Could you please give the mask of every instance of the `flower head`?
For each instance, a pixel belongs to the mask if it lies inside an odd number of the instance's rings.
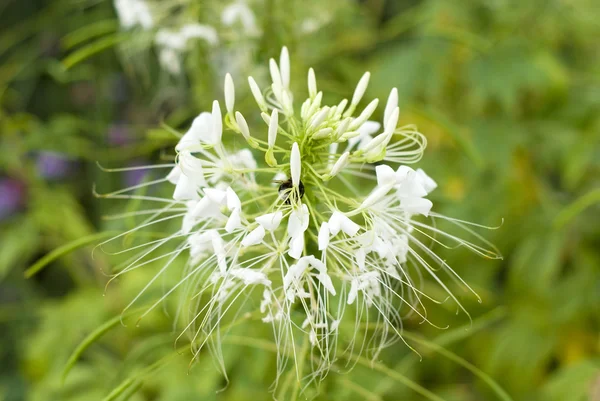
[[[270,59],[271,85],[264,91],[250,76],[249,83],[265,125],[251,129],[246,121],[254,121],[235,109],[234,82],[228,74],[225,80],[225,111],[216,100],[211,111],[200,113],[176,146],[175,164],[164,180],[172,184],[172,199],[149,198],[167,205],[153,212],[142,228],[168,220],[180,221],[178,230],[164,239],[155,242],[119,274],[141,266],[151,253],[169,245],[175,246],[159,275],[168,269],[177,255],[187,255],[187,265],[180,279],[151,309],[177,289],[183,289],[187,324],[196,354],[208,340],[219,333],[219,327],[256,291],[260,296],[259,318],[273,327],[281,358],[277,358],[281,369],[303,333],[318,356],[315,370],[324,373],[335,359],[339,328],[350,309],[349,325],[356,326],[370,316],[376,316],[376,334],[367,339],[375,355],[393,339],[402,339],[402,314],[415,314],[428,321],[423,299],[438,302],[420,290],[420,281],[427,275],[461,307],[459,302],[442,278],[443,273],[470,289],[448,265],[430,249],[430,243],[464,246],[490,258],[496,254],[426,223],[421,217],[447,218],[433,213],[428,195],[438,184],[423,171],[405,165],[420,160],[427,141],[412,125],[399,126],[398,90],[392,88],[380,122],[372,120],[380,104],[376,98],[362,107],[370,75],[362,76],[350,101],[345,99],[336,104],[324,104],[313,69],[308,70],[308,98],[298,104],[290,86],[291,63],[285,47],[278,62]],[[248,147],[233,150],[223,138],[235,136]],[[465,222],[455,221],[457,225],[470,231]],[[345,340],[353,347],[356,337]]]

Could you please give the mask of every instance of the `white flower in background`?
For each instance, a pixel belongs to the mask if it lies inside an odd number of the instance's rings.
[[[172,74],[176,75],[181,73],[181,60],[184,54],[187,50],[189,46],[189,42],[194,39],[201,39],[213,46],[218,43],[218,38],[216,30],[212,26],[197,24],[188,24],[183,26],[177,31],[173,31],[166,29],[161,29],[156,33],[155,42],[158,48],[159,56],[159,61],[162,67]]]
[[[242,0],[238,0],[230,4],[224,8],[221,15],[222,23],[226,26],[230,27],[239,23],[243,30],[244,34],[253,37],[259,36],[261,32],[257,25],[255,16],[252,10],[246,2]]]
[[[279,61],[270,60],[271,84],[264,91],[251,76],[248,81],[261,113],[249,120],[235,108],[235,85],[229,73],[225,79],[225,109],[215,100],[211,111],[199,114],[176,146],[177,157],[171,169],[166,178],[149,183],[172,183],[172,199],[116,193],[111,196],[137,198],[162,205],[141,213],[150,216],[129,234],[174,220],[179,228],[167,237],[130,249],[139,252],[116,276],[156,260],[166,260],[153,282],[175,265],[173,261],[182,255],[188,260],[180,280],[149,308],[145,315],[176,290],[182,290],[181,318],[186,320],[196,358],[207,340],[219,344],[220,329],[230,323],[254,292],[258,296],[255,316],[272,326],[279,352],[278,365],[281,372],[289,355],[296,355],[297,338],[305,335],[314,352],[313,368],[316,373],[325,373],[335,359],[339,340],[352,349],[361,349],[367,345],[375,357],[393,339],[402,339],[402,316],[415,315],[428,322],[424,301],[440,302],[422,292],[421,284],[426,276],[463,310],[443,276],[473,291],[430,247],[433,243],[447,248],[461,246],[487,257],[499,257],[491,246],[462,222],[432,213],[432,203],[427,197],[438,185],[422,170],[405,165],[420,160],[427,142],[413,125],[399,126],[398,92],[393,88],[378,122],[374,121],[380,101],[363,101],[371,74],[363,74],[351,99],[325,105],[312,68],[308,72],[308,98],[299,103],[289,87],[291,66],[287,48],[283,48]],[[468,242],[429,223],[423,217],[446,220],[475,235],[482,245]],[[337,339],[344,325],[350,325],[350,333],[358,333],[367,318],[376,322],[374,332],[367,332],[362,340],[356,335]],[[250,129],[248,122],[260,117],[265,126]],[[233,149],[224,143],[245,143],[248,147]],[[140,293],[129,306],[138,301]]]
[[[128,29],[138,26],[142,27],[144,29],[151,29],[154,25],[154,20],[150,11],[150,8],[145,0],[115,0],[114,3],[120,23],[123,28]]]

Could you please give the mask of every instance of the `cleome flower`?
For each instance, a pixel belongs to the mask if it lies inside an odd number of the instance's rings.
[[[369,348],[373,357],[393,341],[402,340],[403,319],[409,314],[429,323],[425,303],[442,302],[422,292],[421,282],[427,277],[464,311],[445,280],[449,279],[473,291],[429,246],[434,243],[447,248],[461,246],[488,258],[500,257],[493,247],[470,229],[468,223],[435,214],[428,196],[438,185],[422,170],[405,165],[419,161],[426,146],[426,139],[413,125],[399,126],[398,91],[392,88],[383,110],[382,121],[371,120],[379,105],[378,98],[359,108],[370,79],[367,71],[359,81],[351,99],[331,105],[325,104],[313,70],[308,70],[308,98],[299,104],[290,88],[290,62],[287,48],[283,48],[279,62],[270,59],[271,85],[263,90],[251,76],[247,80],[260,112],[250,118],[235,110],[235,86],[229,73],[224,80],[225,106],[215,100],[211,111],[200,113],[176,145],[175,163],[156,167],[171,168],[165,178],[147,184],[173,185],[170,199],[117,192],[106,196],[144,199],[165,206],[138,213],[150,215],[141,225],[115,238],[174,220],[179,228],[166,237],[124,250],[137,252],[114,277],[156,261],[166,260],[157,274],[131,302],[131,308],[159,277],[175,265],[177,257],[188,260],[179,280],[148,308],[143,317],[176,291],[180,293],[181,305],[177,319],[183,319],[196,357],[207,342],[213,352],[219,348],[221,331],[254,294],[258,294],[254,315],[272,327],[278,349],[279,374],[290,357],[299,358],[296,348],[304,337],[312,350],[313,378],[321,377],[337,359],[340,326],[349,324],[357,334],[359,325],[368,320],[375,321],[373,332],[363,339],[356,334],[342,341],[347,350]],[[480,245],[449,234],[423,218],[446,220],[476,237]],[[263,129],[250,130],[248,121],[264,121]],[[225,144],[246,143],[241,150]]]

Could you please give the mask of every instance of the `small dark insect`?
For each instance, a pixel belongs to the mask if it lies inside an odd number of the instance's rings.
[[[299,199],[295,199],[295,201],[299,201],[303,196],[305,192],[304,184],[300,180],[298,187],[298,192],[292,191],[293,187],[292,180],[291,178],[287,180],[276,180],[273,182],[281,184],[278,189],[279,197],[284,200],[286,204],[291,204],[291,200],[290,200],[289,196],[292,192],[296,197],[299,193]]]

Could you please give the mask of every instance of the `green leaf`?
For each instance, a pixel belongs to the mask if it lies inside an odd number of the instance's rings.
[[[410,340],[430,348],[434,351],[464,367],[482,380],[493,390],[500,400],[507,401],[514,401],[497,382],[487,374],[469,362],[452,352],[433,342],[424,339],[419,336],[404,331],[403,336]]]
[[[64,382],[68,374],[85,350],[115,326],[122,321],[124,317],[133,313],[135,311],[129,311],[126,315],[122,316],[117,316],[111,319],[103,324],[87,336],[77,347],[70,356],[68,360],[62,373],[62,381]]]
[[[44,268],[50,263],[62,256],[82,247],[89,245],[99,240],[115,235],[115,232],[104,232],[90,235],[71,242],[56,249],[47,254],[27,269],[24,273],[25,278],[30,278]]]
[[[62,38],[62,45],[67,50],[91,39],[96,37],[101,36],[115,32],[119,26],[117,20],[112,19],[95,22],[82,27],[66,35]]]
[[[72,53],[64,59],[62,61],[65,68],[69,69],[76,65],[101,52],[114,46],[119,43],[123,42],[128,36],[118,32],[117,34],[106,36],[91,43],[83,47]]]
[[[575,201],[563,209],[556,217],[554,221],[554,227],[557,229],[562,229],[566,225],[570,223],[575,217],[581,213],[587,208],[591,206],[596,203],[600,203],[600,189],[596,189],[591,191],[579,198]]]

